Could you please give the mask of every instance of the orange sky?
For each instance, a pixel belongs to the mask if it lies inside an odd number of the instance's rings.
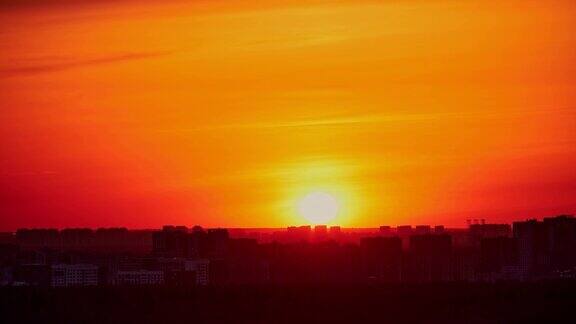
[[[298,199],[315,189],[331,193],[343,206],[333,224],[365,227],[386,224],[443,224],[463,227],[467,218],[484,218],[493,223],[576,211],[576,3],[572,1],[463,1],[459,0],[335,1],[154,1],[92,1],[91,6],[80,0],[0,2],[0,231],[26,226],[104,226],[157,227],[166,223],[190,225],[245,227],[272,227],[306,223],[294,208]]]

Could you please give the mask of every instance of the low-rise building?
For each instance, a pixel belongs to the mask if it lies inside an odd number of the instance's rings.
[[[91,264],[57,264],[51,266],[51,286],[56,287],[85,286],[94,286],[98,285],[98,267]]]
[[[196,285],[208,285],[210,280],[209,271],[209,260],[203,259],[197,260],[186,260],[184,263],[184,271],[194,271],[196,274]]]
[[[119,285],[160,285],[164,283],[164,271],[137,270],[132,271],[118,271],[116,278],[116,283]]]

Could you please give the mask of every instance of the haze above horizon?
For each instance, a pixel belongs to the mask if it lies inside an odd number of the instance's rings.
[[[567,0],[537,1],[466,2],[453,0],[408,1],[296,0],[196,1],[180,0],[114,1],[94,0],[90,5],[78,0],[29,0],[0,6],[0,232],[23,227],[105,227],[154,228],[166,224],[203,224],[209,227],[283,228],[289,225],[323,223],[345,227],[375,227],[385,224],[444,224],[449,227],[464,227],[466,219],[484,218],[493,223],[576,212],[576,2]]]

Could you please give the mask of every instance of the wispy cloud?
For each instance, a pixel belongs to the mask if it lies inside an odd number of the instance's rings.
[[[0,68],[0,77],[10,77],[26,75],[53,72],[90,66],[145,59],[155,58],[172,54],[170,51],[159,51],[155,52],[123,53],[105,56],[81,59],[77,59],[65,57],[44,57],[39,59],[29,60],[15,60],[8,63],[9,67]]]
[[[37,7],[44,6],[42,7],[53,6],[72,6],[87,5],[101,3],[110,3],[127,2],[125,3],[134,2],[139,2],[136,0],[94,0],[90,1],[78,0],[12,0],[2,0],[0,3],[0,8],[13,8],[28,7],[33,6]],[[154,0],[149,1],[153,2]]]
[[[549,108],[543,107],[538,109],[512,109],[496,111],[464,111],[444,112],[422,113],[399,113],[393,114],[387,113],[357,114],[328,116],[320,118],[277,121],[247,122],[205,125],[201,125],[194,127],[184,128],[164,129],[158,130],[161,132],[195,132],[234,129],[267,129],[290,128],[345,127],[351,127],[373,125],[379,125],[387,123],[416,122],[423,122],[444,121],[470,119],[474,120],[479,118],[490,119],[508,118],[518,116],[549,114],[553,113],[558,114],[574,114],[574,107],[561,107]]]

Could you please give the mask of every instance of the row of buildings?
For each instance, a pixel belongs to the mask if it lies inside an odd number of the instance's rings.
[[[52,264],[32,263],[25,263],[2,267],[2,283],[17,286],[27,285],[38,286],[66,287],[81,286],[113,286],[117,285],[128,286],[168,285],[201,286],[209,284],[209,261],[204,259],[192,260],[165,260],[166,262],[155,260],[147,265],[134,266],[138,263],[142,264],[144,258],[126,257],[130,266],[122,265],[111,260],[103,263],[101,258],[95,258],[88,263],[56,263]]]
[[[58,287],[106,285],[162,285],[193,286],[215,284],[251,284],[319,282],[385,282],[389,283],[422,282],[521,280],[535,280],[555,278],[573,278],[576,273],[576,219],[570,215],[502,224],[471,224],[465,229],[446,229],[441,226],[399,226],[394,228],[385,226],[373,231],[345,230],[335,227],[315,226],[292,227],[272,234],[277,240],[260,242],[249,234],[244,235],[224,229],[204,229],[200,227],[166,226],[160,231],[129,231],[124,229],[92,230],[81,229],[55,230],[24,229],[0,238],[0,283],[6,285],[42,285]],[[104,236],[110,237],[113,242],[105,242]]]

